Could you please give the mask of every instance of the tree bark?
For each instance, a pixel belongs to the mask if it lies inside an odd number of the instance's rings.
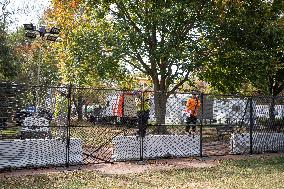
[[[279,123],[276,123],[276,117],[275,112],[276,114],[275,108],[276,102],[275,102],[277,95],[278,95],[282,92],[283,88],[283,86],[281,82],[277,81],[278,80],[274,78],[276,77],[270,76],[269,77],[269,93],[271,96],[271,102],[269,106],[269,119],[268,124],[269,129],[274,130],[272,131],[277,131],[279,129],[279,125],[276,125]]]
[[[83,119],[83,103],[84,105],[83,100],[83,96],[79,95],[77,99],[77,101],[75,96],[73,99],[75,105],[76,111],[76,112],[78,116],[78,121],[82,121]]]
[[[165,124],[166,108],[167,96],[165,92],[161,91],[155,91],[154,94],[155,111],[155,115],[157,124],[157,126],[156,132],[159,134],[165,134],[167,131]]]
[[[85,118],[88,118],[88,103],[84,103],[85,107],[84,105],[84,114]]]
[[[78,121],[82,121],[83,119],[83,97],[80,95],[78,98],[78,104],[77,111],[78,117]]]
[[[276,117],[275,112],[275,98],[273,95],[271,101],[269,108],[269,128],[272,130],[276,130],[277,125],[276,127],[275,123],[275,115]]]

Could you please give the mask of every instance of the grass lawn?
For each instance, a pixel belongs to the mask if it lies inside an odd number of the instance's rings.
[[[165,171],[147,172],[140,174],[110,175],[106,175],[93,171],[80,171],[64,173],[53,173],[44,175],[4,178],[0,178],[0,188],[7,189],[28,188],[26,189],[37,188],[64,188],[68,189],[87,188],[111,188],[115,189],[134,188],[190,188],[199,189],[210,188],[239,189],[246,188],[251,189],[255,188],[264,189],[273,189],[284,188],[284,158],[278,157],[272,158],[253,159],[243,160],[228,160],[224,161],[218,166],[210,168],[200,168]]]
[[[15,127],[9,127],[4,129],[0,129],[0,139],[1,137],[6,138],[14,138],[18,136],[20,129],[21,128],[17,127],[13,126]]]

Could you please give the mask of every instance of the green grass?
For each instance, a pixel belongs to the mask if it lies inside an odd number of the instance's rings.
[[[13,138],[18,136],[20,130],[19,127],[13,127],[9,128],[6,128],[2,130],[0,130],[0,136],[7,138]]]
[[[224,161],[218,166],[212,168],[188,169],[165,171],[148,172],[141,174],[111,175],[106,175],[93,171],[79,171],[75,172],[50,174],[38,176],[31,176],[8,178],[2,178],[0,181],[0,188],[7,189],[11,188],[15,189],[48,188],[54,188],[75,189],[80,188],[84,189],[91,188],[118,188],[122,189],[127,188],[139,188],[143,189],[152,188],[187,188],[202,189],[206,188],[241,189],[245,188],[250,189],[258,188],[261,189],[276,189],[284,188],[284,158],[276,157],[277,158],[261,159],[256,159],[231,161]]]

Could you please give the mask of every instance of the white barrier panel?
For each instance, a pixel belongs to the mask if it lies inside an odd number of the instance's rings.
[[[46,119],[42,117],[36,117],[30,116],[32,117],[26,117],[23,122],[22,126],[21,131],[27,131],[40,132],[38,131],[44,132],[48,132],[50,130],[49,121]]]
[[[186,157],[198,155],[200,154],[200,136],[198,135],[194,136],[190,135],[147,135],[143,140],[143,158],[147,159],[167,157],[171,156],[174,157]],[[112,158],[115,161],[136,160],[140,160],[140,138],[135,136],[118,136],[113,139],[114,152]]]
[[[24,140],[6,140],[0,141],[0,169],[7,168],[15,168],[32,166],[32,167],[52,165],[60,165],[66,163],[66,142],[58,139],[26,139]],[[79,164],[83,163],[82,150],[82,145],[80,139],[70,138],[69,164]]]
[[[253,133],[252,138],[252,148],[254,153],[260,152],[277,151],[283,151],[284,149],[284,134],[282,133]],[[241,134],[232,134],[231,137],[231,152],[234,154],[238,154],[249,153],[250,151],[250,134],[248,133],[245,133]]]

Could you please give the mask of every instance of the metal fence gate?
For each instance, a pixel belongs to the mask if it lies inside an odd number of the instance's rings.
[[[149,91],[148,92],[106,89],[80,88],[71,85],[58,87],[32,86],[1,82],[0,87],[0,170],[13,168],[28,167],[61,166],[101,163],[117,161],[142,160],[164,158],[210,156],[234,154],[247,154],[269,152],[278,152],[284,150],[284,135],[283,131],[284,123],[284,97],[256,96],[216,95],[204,94],[198,94],[199,106],[196,127],[195,133],[186,131],[187,122],[185,108],[186,101],[191,97],[192,93],[178,93],[168,96],[163,111],[163,122],[158,119],[159,113],[154,99],[156,93]]]
[[[135,134],[138,120],[136,113],[133,108],[136,108],[136,104],[134,96],[129,91],[109,90],[104,90],[85,88],[72,88],[71,100],[73,105],[70,109],[71,114],[70,119],[70,138],[80,138],[82,143],[83,164],[107,162],[112,162],[113,148],[112,142],[114,138]],[[122,106],[133,106],[123,113]]]

